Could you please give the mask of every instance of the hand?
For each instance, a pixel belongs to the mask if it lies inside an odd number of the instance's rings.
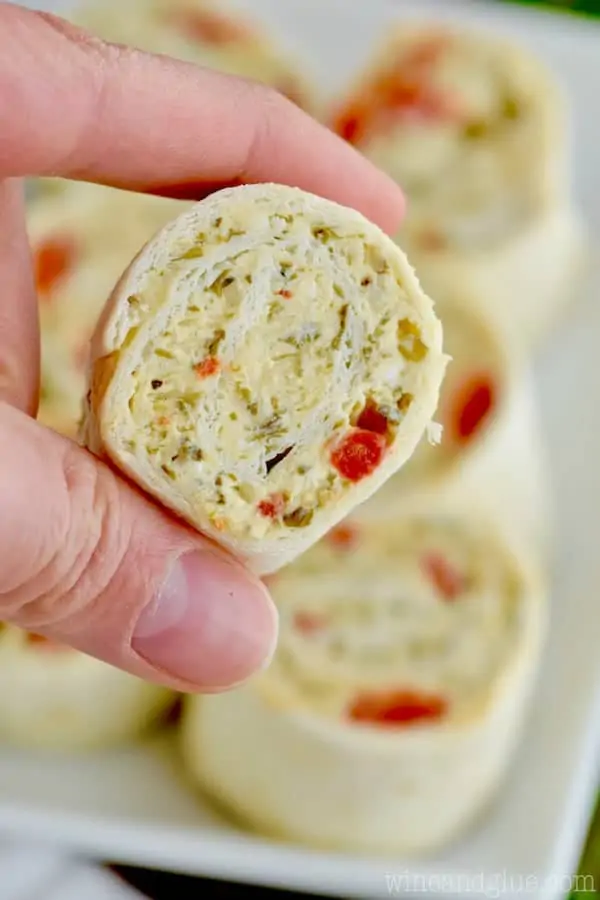
[[[393,234],[404,210],[400,189],[340,140],[279,95],[263,87],[178,62],[103,43],[57,18],[0,2],[0,278],[0,618],[65,643],[141,677],[187,691],[217,691],[242,682],[269,661],[277,636],[277,614],[265,588],[233,558],[179,523],[84,450],[35,422],[39,381],[39,340],[36,297],[24,217],[22,176],[51,175],[194,199],[230,183],[270,181],[292,184],[356,208]]]

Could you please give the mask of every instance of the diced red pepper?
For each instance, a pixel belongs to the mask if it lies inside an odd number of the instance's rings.
[[[359,539],[359,532],[356,525],[345,524],[341,524],[332,529],[327,536],[327,539],[337,548],[344,550],[350,549],[356,545]]]
[[[360,414],[357,420],[356,424],[358,428],[381,435],[387,435],[390,422],[373,401],[368,401],[365,407]]]
[[[339,115],[333,126],[333,130],[348,142],[359,147],[365,138],[378,132],[384,132],[393,127],[399,119],[414,119],[438,121],[442,119],[451,120],[462,120],[462,110],[457,100],[445,93],[424,84],[418,84],[413,81],[395,79],[391,84],[374,88],[370,106],[353,104]]]
[[[464,444],[471,440],[480,430],[489,418],[496,405],[496,387],[490,375],[484,374],[469,378],[456,397],[451,410],[450,427],[450,432],[455,442]]]
[[[34,633],[28,632],[26,636],[28,645],[29,644],[37,646],[45,650],[54,651],[65,650],[66,648],[62,645],[43,636]]]
[[[428,92],[427,86],[416,81],[401,79],[397,79],[388,86],[385,105],[388,109],[401,110],[407,108],[422,106],[427,99]]]
[[[285,497],[281,494],[272,494],[272,495],[259,502],[257,506],[259,513],[265,517],[273,519],[280,518],[283,514],[285,507]]]
[[[446,34],[436,34],[426,38],[414,46],[407,55],[390,68],[385,69],[359,94],[354,97],[339,113],[333,124],[333,130],[351,144],[360,145],[364,138],[378,131],[383,131],[392,126],[399,116],[403,117],[425,119],[462,119],[462,110],[458,98],[436,87],[431,81],[433,70],[449,40]]]
[[[254,33],[247,24],[228,16],[222,15],[211,10],[181,10],[170,16],[170,21],[184,32],[186,36],[196,41],[216,46],[221,46],[233,43],[247,41],[253,39]]]
[[[331,464],[343,477],[353,482],[357,482],[373,473],[380,465],[387,447],[387,442],[384,436],[373,432],[360,429],[356,429],[345,436],[331,452]]]
[[[443,92],[424,82],[418,82],[411,79],[398,79],[388,87],[386,94],[382,99],[382,113],[392,113],[394,119],[401,115],[409,115],[413,118],[440,120],[441,119],[460,119],[460,108],[456,100],[452,98],[447,92]]]
[[[448,705],[444,698],[415,691],[405,690],[399,690],[380,693],[374,692],[365,693],[357,697],[349,707],[348,716],[352,722],[385,726],[394,726],[409,725],[441,719],[447,711]]]
[[[349,143],[356,145],[360,143],[362,139],[368,131],[368,127],[371,117],[371,111],[368,106],[357,103],[352,103],[342,110],[333,124],[333,131]]]
[[[199,378],[204,378],[211,377],[219,373],[221,368],[220,361],[215,357],[210,356],[194,366],[194,371]]]
[[[285,299],[290,299],[294,296],[293,295],[291,291],[287,289],[284,289],[277,291],[277,295],[280,296]]]
[[[305,611],[298,611],[294,617],[293,623],[296,630],[304,634],[309,635],[316,633],[324,629],[327,624],[327,619],[322,615]]]
[[[75,261],[76,251],[74,243],[70,239],[57,237],[49,238],[37,247],[34,254],[34,269],[37,292],[43,298],[48,296],[73,267]]]
[[[423,568],[429,578],[435,586],[438,592],[444,600],[451,601],[456,599],[465,590],[465,580],[462,574],[454,567],[441,554],[431,553],[424,557],[422,561]]]

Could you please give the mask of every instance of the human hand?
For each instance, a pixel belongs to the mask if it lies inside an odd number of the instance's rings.
[[[269,660],[277,637],[277,614],[264,586],[236,560],[175,520],[86,451],[35,422],[39,384],[39,332],[36,297],[24,217],[23,176],[52,175],[195,200],[225,184],[270,181],[292,184],[356,208],[392,234],[398,227],[404,202],[397,186],[355,152],[288,101],[267,88],[170,60],[103,43],[57,18],[0,2],[0,276],[0,618],[81,650],[143,678],[186,691],[216,691],[241,683]]]

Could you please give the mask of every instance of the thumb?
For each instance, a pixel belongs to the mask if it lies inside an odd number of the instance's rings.
[[[244,681],[268,662],[275,645],[277,630],[276,610],[261,582],[229,555],[175,521],[85,451],[9,406],[0,403],[0,496],[3,502],[0,521],[0,618],[69,645],[140,677],[186,691],[222,690]]]

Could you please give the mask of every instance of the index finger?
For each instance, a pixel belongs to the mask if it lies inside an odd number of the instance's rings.
[[[391,234],[397,230],[403,211],[403,196],[397,185],[344,142],[289,101],[266,87],[169,59],[102,42],[56,17],[0,3],[0,26],[3,36],[3,50],[0,56],[0,176],[53,175],[105,183],[136,190],[193,198],[225,184],[270,181],[296,186],[357,209]]]

